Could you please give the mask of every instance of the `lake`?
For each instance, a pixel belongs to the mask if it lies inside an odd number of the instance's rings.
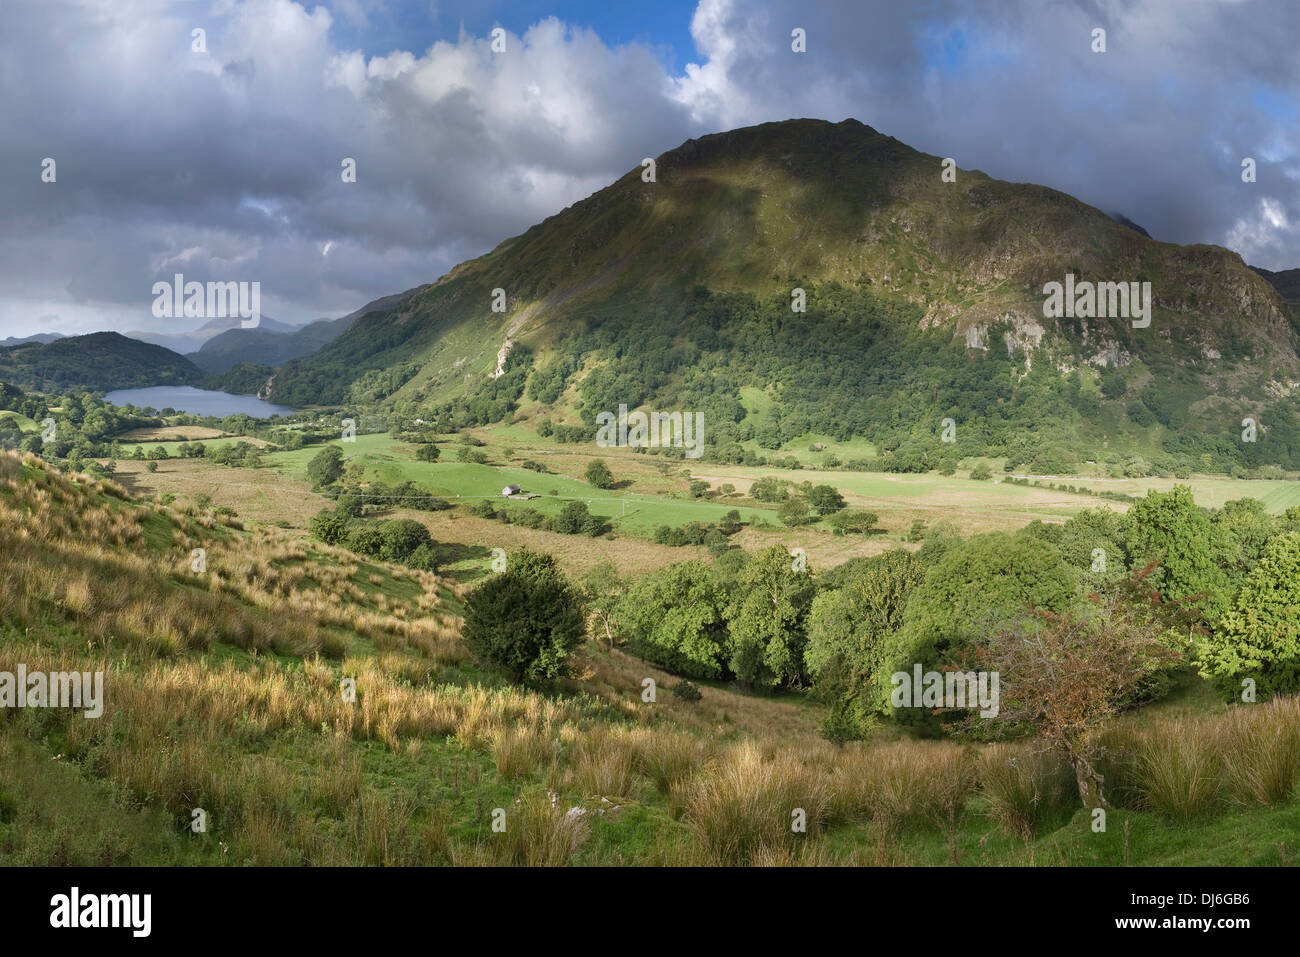
[[[265,401],[252,396],[240,395],[186,386],[161,386],[155,387],[117,390],[107,393],[104,399],[111,404],[120,405],[132,404],[137,407],[151,407],[158,410],[169,408],[196,415],[222,417],[230,415],[243,414],[258,418],[291,414],[294,409]]]

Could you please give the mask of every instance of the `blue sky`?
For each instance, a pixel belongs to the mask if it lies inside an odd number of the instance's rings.
[[[652,4],[621,0],[411,0],[396,2],[366,12],[367,24],[358,24],[347,12],[354,4],[332,0],[325,4],[335,13],[336,37],[340,44],[360,49],[368,56],[384,55],[395,49],[423,51],[436,41],[456,42],[461,29],[478,36],[485,36],[497,25],[517,35],[539,21],[554,16],[567,24],[595,30],[608,45],[639,43],[651,47],[667,70],[677,73],[698,56],[689,29],[696,0],[656,0]]]

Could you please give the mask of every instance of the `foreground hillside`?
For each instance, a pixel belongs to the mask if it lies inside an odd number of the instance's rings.
[[[409,296],[373,310],[319,352],[276,369],[268,397],[286,403],[381,407],[459,427],[519,418],[534,425],[579,426],[590,433],[597,413],[620,407],[700,411],[706,423],[706,456],[736,462],[747,451],[776,449],[809,435],[870,441],[888,465],[903,472],[940,466],[949,453],[1045,458],[1043,471],[1063,472],[1107,449],[1132,452],[1171,468],[1300,467],[1300,420],[1296,416],[1298,315],[1271,284],[1227,249],[1159,243],[1062,193],[962,170],[945,183],[940,158],[922,154],[859,123],[793,120],[703,137],[657,157],[653,183],[638,170]],[[1136,329],[1131,318],[1044,318],[1044,284],[1080,281],[1152,283],[1150,325]],[[956,422],[955,448],[940,444],[940,421]],[[269,386],[264,374],[231,378],[231,387]],[[1240,439],[1246,416],[1260,424],[1255,441]]]
[[[764,696],[703,680],[696,701],[683,681],[595,638],[579,649],[571,677],[531,689],[515,688],[471,657],[460,634],[467,589],[445,577],[245,523],[203,500],[135,501],[113,483],[58,471],[36,458],[0,455],[0,669],[105,671],[104,714],[91,720],[58,708],[0,710],[0,853],[6,863],[519,864],[602,863],[1294,864],[1300,813],[1294,789],[1300,741],[1296,698],[1242,708],[1217,705],[1190,683],[1159,704],[1119,718],[1106,734],[1110,823],[1096,832],[1063,762],[1019,739],[997,744],[922,740],[883,726],[863,741],[836,746],[818,736],[825,709],[802,695]],[[654,701],[645,700],[645,678],[658,684]],[[345,699],[346,678],[355,680],[355,702]]]

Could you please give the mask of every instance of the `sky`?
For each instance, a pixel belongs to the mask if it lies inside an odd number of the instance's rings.
[[[1300,3],[1295,0],[813,0],[569,0],[0,0],[0,336],[116,330],[181,331],[198,323],[152,316],[153,284],[181,272],[187,281],[260,281],[262,314],[293,323],[343,315],[373,299],[429,282],[693,136],[794,117],[855,118],[912,146],[1002,179],[1048,185],[1137,222],[1162,241],[1223,244],[1264,269],[1300,268]],[[806,31],[806,53],[790,49],[795,28]],[[1241,181],[1244,158],[1255,160],[1256,182]],[[356,182],[343,182],[343,159],[356,163]],[[1106,52],[1092,51],[1097,28],[1105,30]]]

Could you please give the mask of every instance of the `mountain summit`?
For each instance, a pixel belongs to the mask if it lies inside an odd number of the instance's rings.
[[[559,419],[595,416],[589,401],[619,398],[609,382],[625,377],[623,403],[702,401],[700,389],[680,390],[692,366],[715,364],[730,375],[728,419],[756,427],[758,410],[743,390],[762,389],[777,421],[801,403],[799,376],[852,375],[865,384],[843,400],[851,406],[888,387],[876,363],[939,365],[959,379],[986,360],[981,376],[999,384],[998,417],[1034,428],[1025,379],[1036,367],[1072,394],[1073,412],[1043,412],[1057,434],[1086,435],[1088,416],[1118,417],[1148,454],[1171,450],[1168,431],[1188,427],[1227,443],[1245,414],[1267,421],[1276,461],[1291,461],[1300,448],[1292,397],[1300,381],[1298,315],[1269,282],[1226,248],[1161,243],[1064,193],[1036,185],[1006,183],[964,168],[945,178],[945,163],[851,119],[837,124],[801,118],[691,139],[614,183],[405,297],[365,314],[321,352],[278,369],[272,398],[296,404],[382,402],[418,410],[440,403],[472,403],[501,404],[508,356],[522,344],[517,363],[568,358],[561,393],[546,403]],[[1044,317],[1044,286],[1149,283],[1153,306],[1149,326],[1087,309]],[[851,408],[813,416],[808,427],[830,434],[861,433],[887,447],[931,429],[932,388],[909,422],[885,423]],[[774,323],[802,328],[802,352],[853,347],[855,353],[795,356],[782,368],[751,351]],[[952,418],[985,419],[993,398],[963,399],[960,389],[950,396]],[[637,359],[656,368],[654,374],[631,373]],[[793,312],[800,289],[808,312]],[[544,369],[516,374],[519,385]],[[781,436],[809,417],[803,411]]]

